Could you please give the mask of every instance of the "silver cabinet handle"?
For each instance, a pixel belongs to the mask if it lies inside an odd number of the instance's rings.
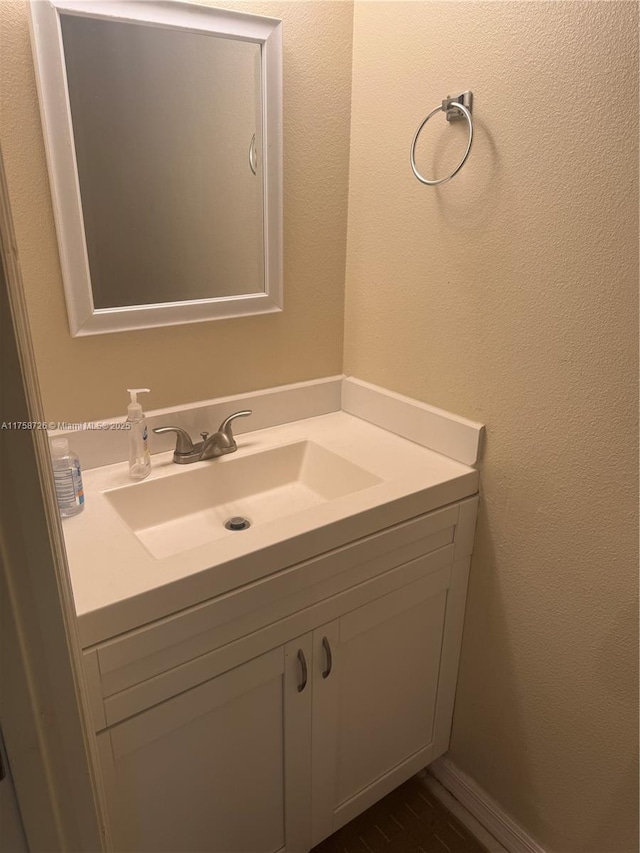
[[[297,688],[298,692],[302,692],[306,688],[308,674],[307,673],[307,668],[306,659],[303,650],[299,648],[297,656],[300,664],[302,679],[301,683],[298,684]]]
[[[255,146],[256,138],[255,132],[252,137],[251,142],[249,148],[249,161],[250,169],[255,176],[257,172],[257,154]]]
[[[325,635],[322,640],[322,645],[326,655],[327,666],[325,670],[323,670],[322,675],[323,678],[327,678],[331,672],[332,668],[332,654],[330,645],[327,637]]]

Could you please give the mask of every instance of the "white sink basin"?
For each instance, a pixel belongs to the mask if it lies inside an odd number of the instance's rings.
[[[186,466],[171,476],[105,491],[107,501],[153,556],[161,560],[223,537],[239,537],[247,534],[242,530],[227,530],[223,524],[232,517],[245,517],[254,526],[276,520],[378,484],[382,480],[368,471],[311,441],[305,440],[247,455],[236,453],[217,460]]]
[[[87,647],[115,635],[263,579],[329,551],[477,492],[478,471],[344,412],[332,412],[239,435],[238,451],[220,459],[185,465],[173,464],[171,450],[154,453],[149,479],[132,484],[126,461],[84,470],[85,511],[62,522],[83,646]],[[223,522],[237,515],[249,517],[253,525],[245,531],[226,531]]]

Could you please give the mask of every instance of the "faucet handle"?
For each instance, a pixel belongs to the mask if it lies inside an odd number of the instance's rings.
[[[188,433],[184,430],[178,427],[172,426],[164,426],[166,427],[153,428],[153,432],[157,434],[164,434],[170,432],[176,432],[176,443],[175,454],[179,455],[184,454],[192,453],[194,449],[193,443]]]
[[[234,443],[234,438],[231,426],[232,423],[236,418],[248,416],[252,414],[252,410],[243,410],[234,413],[229,416],[223,421],[218,429],[218,433],[223,433],[231,443]]]

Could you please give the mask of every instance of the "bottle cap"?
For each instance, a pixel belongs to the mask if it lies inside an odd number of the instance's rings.
[[[69,455],[70,452],[68,439],[61,437],[51,439],[50,443],[52,455],[57,458],[61,458]]]
[[[141,404],[137,400],[137,394],[142,393],[148,393],[151,389],[143,388],[136,389],[126,389],[131,396],[131,401],[127,409],[129,417],[133,419],[138,419],[143,415]]]

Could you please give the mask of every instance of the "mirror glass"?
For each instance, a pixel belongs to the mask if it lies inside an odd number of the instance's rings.
[[[260,46],[255,43],[190,32],[62,14],[61,25],[80,192],[94,306],[102,308],[227,296],[264,291],[262,193],[262,172],[255,139],[261,139]]]
[[[35,58],[71,334],[83,335],[281,310],[281,42],[280,21],[196,4],[125,0],[55,0],[31,4]]]

